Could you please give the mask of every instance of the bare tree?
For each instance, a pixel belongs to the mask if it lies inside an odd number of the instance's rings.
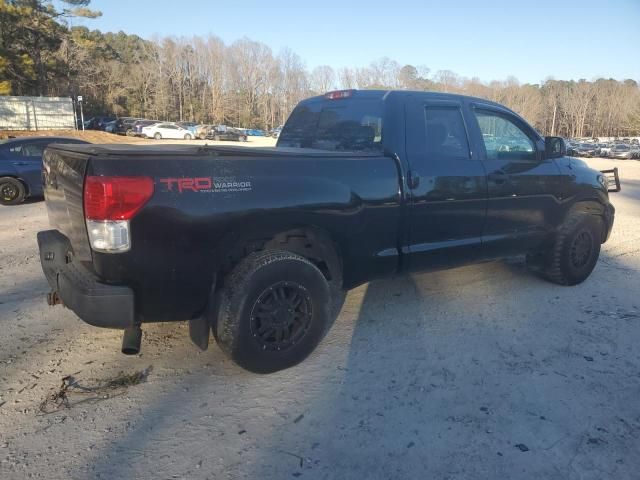
[[[337,88],[431,90],[466,94],[500,102],[522,115],[541,132],[569,136],[613,136],[640,133],[640,89],[635,81],[606,79],[570,81],[548,79],[540,84],[522,84],[514,77],[486,83],[477,78],[463,78],[448,70],[439,70],[433,76],[426,66],[401,65],[385,56],[363,67],[343,67],[336,71],[331,66],[323,65],[308,71],[300,57],[288,48],[276,55],[264,44],[245,38],[228,45],[216,36],[185,38],[160,37],[147,41],[134,39],[139,48],[133,48],[125,55],[114,55],[100,59],[100,53],[85,36],[94,34],[85,29],[76,31],[62,42],[56,56],[69,67],[63,81],[49,87],[52,93],[72,94],[81,90],[94,107],[120,115],[128,114],[153,117],[162,120],[190,120],[198,122],[221,123],[251,127],[271,128],[283,123],[300,99]]]
[[[329,66],[323,65],[317,67],[311,72],[310,79],[310,84],[311,88],[315,93],[320,94],[334,89],[336,76],[334,70]]]

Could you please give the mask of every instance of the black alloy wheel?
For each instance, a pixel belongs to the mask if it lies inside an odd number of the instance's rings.
[[[580,231],[574,238],[570,248],[570,260],[573,267],[577,269],[582,268],[587,264],[592,254],[594,241],[590,231],[585,229]]]
[[[250,328],[253,336],[264,350],[285,350],[304,337],[310,326],[313,314],[311,297],[305,287],[295,282],[281,281],[263,291],[254,304],[250,314],[251,318]]]

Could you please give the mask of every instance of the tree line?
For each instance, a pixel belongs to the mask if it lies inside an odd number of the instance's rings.
[[[56,8],[47,0],[0,0],[0,95],[22,95],[83,96],[87,115],[136,116],[164,120],[216,123],[268,129],[283,123],[297,102],[306,97],[338,88],[425,90],[466,94],[489,99],[504,104],[520,114],[544,134],[578,137],[623,136],[640,135],[640,87],[633,79],[562,80],[548,79],[538,84],[521,84],[514,76],[502,81],[484,82],[477,78],[462,77],[448,70],[431,71],[425,66],[402,65],[390,58],[382,58],[365,67],[335,69],[328,65],[307,69],[302,58],[288,48],[275,54],[266,44],[246,38],[227,44],[215,36],[183,38],[160,37],[147,40],[125,32],[107,33],[67,24],[70,17],[93,18],[101,14],[89,8],[90,0],[62,0],[63,8]]]

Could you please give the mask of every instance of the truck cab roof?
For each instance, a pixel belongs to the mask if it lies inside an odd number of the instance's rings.
[[[426,100],[443,100],[460,101],[481,103],[486,105],[490,105],[515,114],[516,113],[501,104],[482,98],[452,93],[432,91],[398,90],[373,90],[350,89],[346,90],[339,90],[327,92],[323,95],[313,96],[299,103],[303,103],[333,99],[336,100],[353,97],[356,98],[379,99],[384,101],[394,99],[413,98],[417,97]]]

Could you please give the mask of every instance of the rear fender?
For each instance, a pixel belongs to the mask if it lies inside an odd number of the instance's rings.
[[[323,262],[326,266],[324,273],[329,281],[337,281],[341,284],[343,266],[340,253],[340,247],[327,231],[317,226],[312,225],[304,226],[281,223],[266,229],[260,228],[258,234],[253,228],[242,231],[236,231],[224,237],[215,250],[226,253],[225,258],[217,258],[216,264],[220,265],[223,273],[227,273],[243,258],[255,251],[267,249],[284,249],[307,258],[320,267]]]

